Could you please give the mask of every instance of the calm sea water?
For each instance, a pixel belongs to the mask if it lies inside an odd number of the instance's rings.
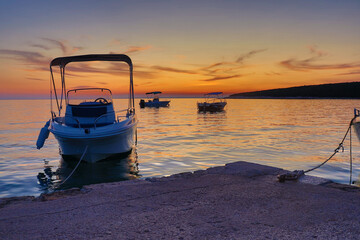
[[[290,99],[282,100],[230,99],[225,111],[221,113],[198,113],[196,107],[197,99],[172,99],[170,108],[151,108],[137,109],[139,121],[138,130],[138,146],[127,158],[93,164],[81,163],[72,176],[60,187],[65,188],[95,183],[108,182],[139,178],[165,176],[177,173],[197,170],[238,161],[245,161],[269,165],[291,170],[312,168],[327,159],[338,146],[344,135],[353,116],[353,109],[360,106],[360,100],[296,100]],[[35,196],[50,191],[61,183],[72,171],[76,164],[63,162],[60,156],[57,142],[51,134],[41,151],[36,149],[35,144],[40,129],[49,118],[49,100],[0,100],[0,197],[5,197],[31,195]],[[349,183],[349,151],[350,139],[345,141],[345,151],[337,154],[333,159],[321,168],[308,174],[326,178],[341,183]],[[353,178],[359,186],[360,164],[360,148],[358,138],[353,134],[352,148],[353,152]],[[120,109],[127,104],[127,100],[115,99],[115,108]],[[40,182],[38,175],[43,177]]]

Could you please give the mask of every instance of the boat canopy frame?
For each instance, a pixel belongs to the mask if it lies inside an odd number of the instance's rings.
[[[52,91],[54,91],[54,95],[55,97],[58,110],[58,114],[60,117],[61,113],[63,100],[67,103],[67,96],[65,80],[65,67],[68,63],[73,62],[78,62],[101,61],[111,61],[124,62],[129,65],[130,75],[129,100],[128,110],[135,114],[134,96],[133,77],[133,65],[131,59],[127,55],[123,54],[89,54],[87,55],[79,55],[75,56],[59,57],[52,60],[50,64],[50,71],[51,75],[50,82],[50,101],[52,118],[56,118],[56,114],[53,112],[52,99]],[[61,96],[58,98],[56,88],[52,66],[60,66],[61,88]]]
[[[112,93],[112,91],[111,90],[107,88],[103,88],[99,87],[100,88],[82,88],[72,89],[68,91],[67,90],[66,99],[66,104],[68,105],[72,105],[74,104],[70,104],[69,99],[69,93],[73,92],[76,93],[77,91],[90,90],[101,90],[99,91],[104,92],[104,90],[109,92],[110,96],[109,100],[111,100],[111,104],[113,102]]]
[[[205,102],[210,102],[208,103],[213,102],[211,103],[220,102],[225,102],[226,100],[224,99],[223,92],[209,92],[211,93],[204,94],[205,100]]]

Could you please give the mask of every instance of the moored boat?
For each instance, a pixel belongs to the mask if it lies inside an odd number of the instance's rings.
[[[225,99],[223,97],[223,93],[221,92],[212,92],[204,95],[205,97],[205,101],[197,103],[198,111],[201,112],[218,112],[223,111],[227,103]]]
[[[94,55],[86,55],[56,58],[50,63],[51,81],[51,99],[54,95],[56,102],[57,112],[53,112],[53,104],[51,104],[51,120],[44,127],[40,133],[37,144],[37,149],[41,148],[50,131],[54,135],[58,142],[60,147],[60,153],[64,159],[81,159],[88,162],[94,162],[109,158],[117,155],[121,155],[130,153],[135,144],[137,120],[134,105],[133,68],[132,61],[128,56],[121,54],[98,54]],[[115,111],[111,91],[106,88],[79,88],[66,91],[65,76],[65,67],[68,63],[75,62],[87,62],[89,61],[115,61],[124,62],[129,65],[130,78],[129,97],[128,107],[120,111]],[[52,67],[60,66],[61,84],[62,86],[61,91],[57,91],[55,84]],[[63,99],[66,105],[65,113],[62,110]],[[56,92],[61,92],[61,96],[57,96]]]
[[[162,92],[158,91],[153,91],[155,92],[150,92],[146,93],[148,100],[146,101],[143,99],[140,100],[139,104],[141,108],[148,107],[157,107],[155,108],[162,107],[168,107],[170,102],[170,100],[160,100],[159,97]]]

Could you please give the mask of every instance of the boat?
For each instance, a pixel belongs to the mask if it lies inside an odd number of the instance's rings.
[[[223,93],[221,92],[212,92],[204,95],[205,99],[205,101],[197,103],[198,111],[201,112],[218,112],[223,111],[227,103],[225,99],[223,97]]]
[[[146,101],[143,99],[140,100],[139,104],[141,108],[150,107],[157,107],[155,108],[162,107],[167,107],[169,106],[170,100],[164,100],[160,101],[159,96],[159,95],[163,93],[159,91],[153,91],[155,92],[150,92],[146,93],[146,95],[148,98],[148,100]]]
[[[38,149],[40,149],[51,132],[57,140],[60,148],[60,154],[64,160],[73,159],[78,159],[91,163],[121,155],[126,155],[130,153],[135,145],[136,141],[136,134],[137,120],[134,105],[133,68],[132,61],[127,55],[121,54],[95,54],[91,55],[84,55],[54,58],[50,64],[51,81],[50,85],[51,118],[41,130],[36,144]],[[130,84],[129,85],[129,100],[127,108],[119,111],[115,111],[111,90],[106,88],[79,88],[66,91],[65,76],[65,69],[66,65],[72,62],[88,62],[90,61],[125,62],[129,67]],[[53,71],[53,67],[60,67],[61,89],[56,89]],[[65,111],[63,111],[63,101],[66,106]],[[53,109],[53,105],[56,105],[56,113]],[[53,104],[53,96],[56,103],[57,104]]]

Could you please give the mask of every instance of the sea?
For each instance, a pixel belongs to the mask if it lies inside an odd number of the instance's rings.
[[[85,186],[91,184],[167,176],[178,173],[195,171],[239,161],[244,161],[272,166],[290,170],[305,170],[315,167],[330,157],[339,146],[347,131],[350,122],[354,115],[354,108],[360,108],[360,100],[318,99],[228,99],[225,111],[216,113],[203,113],[197,111],[197,102],[203,100],[195,98],[173,98],[167,108],[140,108],[136,98],[136,111],[139,121],[137,131],[137,144],[130,155],[118,159],[92,164],[81,162],[77,167],[77,162],[65,162],[59,154],[59,145],[51,133],[43,148],[38,150],[35,145],[40,130],[50,117],[50,100],[0,100],[0,197],[35,196],[61,189]],[[345,184],[351,183],[360,186],[360,143],[353,129],[348,134],[340,151],[324,165],[308,174]],[[114,99],[116,111],[126,108],[128,99]]]

